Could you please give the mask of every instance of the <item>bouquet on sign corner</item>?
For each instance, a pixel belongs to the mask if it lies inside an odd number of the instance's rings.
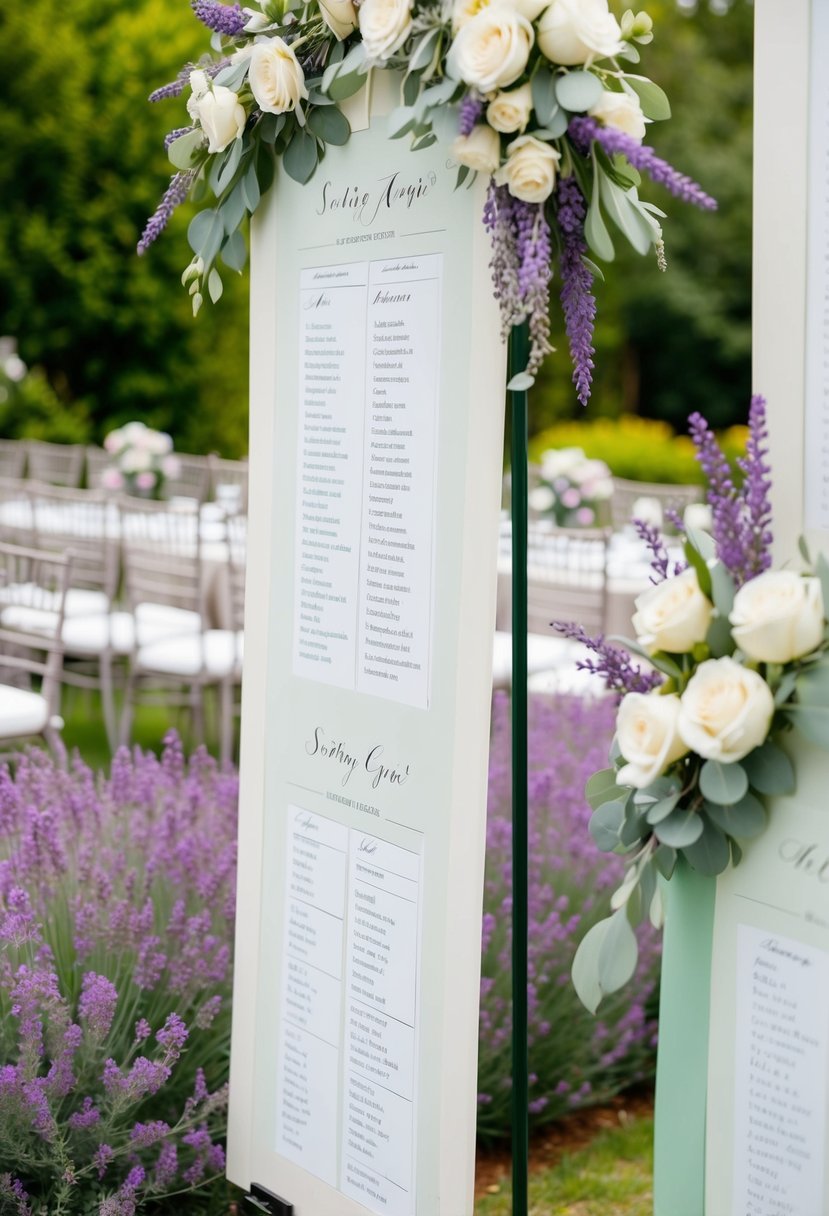
[[[173,451],[173,442],[169,434],[153,430],[140,421],[134,421],[107,434],[104,440],[104,448],[112,456],[112,462],[102,475],[102,485],[105,489],[124,492],[135,496],[157,499],[163,498],[165,480],[179,476],[180,461]]]
[[[609,767],[592,775],[585,790],[593,812],[589,830],[602,851],[621,853],[629,860],[624,880],[611,899],[612,914],[592,927],[580,944],[573,961],[572,978],[581,1001],[594,1013],[604,996],[621,988],[633,975],[638,958],[634,926],[648,916],[657,927],[662,917],[659,877],[670,879],[680,857],[701,874],[715,876],[742,859],[742,842],[762,834],[767,822],[766,796],[789,794],[795,789],[795,769],[780,740],[794,726],[808,740],[829,748],[829,633],[825,614],[829,599],[829,563],[822,554],[813,562],[801,541],[805,571],[772,570],[765,402],[759,397],[752,399],[746,456],[739,461],[744,480],[739,488],[712,432],[700,415],[692,415],[689,426],[708,482],[708,500],[713,514],[712,535],[691,529],[684,530],[684,560],[672,561],[657,531],[643,522],[637,528],[653,553],[653,586],[637,599],[633,625],[638,638],[623,649],[586,636],[578,625],[558,625],[559,630],[587,644],[594,654],[581,665],[604,677],[608,688],[620,697]],[[634,664],[629,651],[647,659],[647,669]]]
[[[443,139],[458,169],[458,187],[479,172],[490,178],[484,221],[492,237],[492,275],[505,333],[527,320],[531,342],[528,366],[510,385],[526,389],[549,351],[549,294],[556,270],[578,398],[585,405],[590,395],[593,365],[594,277],[602,274],[593,259],[614,259],[612,229],[642,255],[653,250],[659,268],[666,269],[662,227],[663,211],[638,196],[643,174],[677,197],[708,210],[717,205],[695,182],[673,169],[645,141],[649,124],[671,117],[666,93],[638,71],[640,48],[653,40],[651,17],[628,9],[618,20],[604,0],[263,0],[248,9],[211,0],[191,0],[195,15],[212,33],[212,55],[184,67],[176,80],[152,92],[151,101],[184,97],[188,121],[169,132],[164,143],[175,173],[137,248],[143,254],[162,232],[177,206],[189,196],[201,206],[187,230],[193,258],[182,276],[197,314],[207,295],[215,303],[224,291],[218,263],[240,273],[247,258],[242,226],[272,183],[276,164],[301,185],[309,181],[329,148],[348,142],[352,131],[341,104],[363,87],[372,68],[388,68],[401,73],[401,105],[385,120],[390,139],[409,138],[414,151]]]
[[[541,455],[538,482],[529,493],[529,505],[536,516],[550,518],[558,527],[596,527],[610,522],[610,502],[613,492],[612,474],[604,461],[588,458],[580,447],[547,450]]]

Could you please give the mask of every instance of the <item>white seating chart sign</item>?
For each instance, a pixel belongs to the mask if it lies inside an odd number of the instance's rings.
[[[485,183],[455,190],[457,171],[441,143],[413,154],[406,140],[388,141],[382,116],[340,148],[330,147],[312,180],[302,188],[282,173],[252,237],[251,488],[241,771],[239,880],[228,1174],[238,1185],[263,1187],[293,1206],[294,1216],[467,1216],[473,1205],[481,908],[506,354],[490,284],[488,238],[481,221]]]

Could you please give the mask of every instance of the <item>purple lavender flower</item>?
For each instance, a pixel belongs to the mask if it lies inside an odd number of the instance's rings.
[[[192,62],[185,64],[179,72],[175,80],[154,90],[149,96],[148,100],[153,103],[180,96],[188,86],[190,73],[197,68],[203,70],[209,77],[213,78],[225,67],[230,63],[230,59],[225,57],[218,61],[204,61],[198,64]]]
[[[215,32],[231,38],[237,37],[243,33],[248,17],[243,11],[239,4],[227,5],[220,3],[216,0],[191,0],[191,6],[197,18],[206,26]]]
[[[592,381],[594,347],[592,343],[596,304],[592,291],[592,276],[584,261],[587,245],[584,235],[584,224],[586,213],[585,201],[574,175],[560,179],[556,195],[558,224],[562,234],[562,250],[560,260],[562,284],[560,295],[573,368],[573,379],[580,403],[585,407],[589,400]]]
[[[697,450],[697,458],[707,479],[707,501],[711,507],[713,520],[712,531],[719,558],[740,584],[747,580],[746,557],[744,550],[744,533],[741,504],[728,462],[720,448],[715,435],[702,415],[695,411],[689,418],[689,432]]]
[[[742,494],[744,504],[743,539],[746,569],[752,578],[770,568],[772,563],[771,548],[773,537],[771,530],[772,512],[770,499],[771,483],[771,469],[767,461],[769,440],[766,416],[766,399],[756,394],[751,400],[749,412],[749,435],[746,447],[746,457],[738,459],[737,463],[744,475]]]
[[[177,128],[167,133],[164,138],[164,146],[165,150],[169,149],[172,143],[184,135],[189,134],[196,129],[193,125],[185,127]]]
[[[550,230],[544,212],[544,204],[529,204],[513,197],[506,186],[498,186],[490,182],[484,213],[484,222],[491,236],[493,255],[490,263],[495,297],[499,301],[504,337],[514,326],[529,320],[531,346],[527,371],[535,372],[552,348],[549,341],[549,284],[551,276],[551,253]]]
[[[675,197],[706,210],[716,210],[718,205],[715,199],[705,193],[699,185],[689,177],[678,172],[648,145],[639,144],[637,140],[615,127],[604,126],[595,119],[587,116],[575,116],[570,121],[568,132],[579,150],[586,151],[595,140],[609,155],[622,154],[634,168],[649,175],[653,181],[664,186]]]
[[[83,977],[78,1009],[80,1018],[85,1021],[93,1038],[99,1042],[103,1041],[108,1035],[115,1012],[118,998],[117,990],[110,980],[93,972],[86,972]]]
[[[649,672],[634,664],[627,651],[606,642],[601,634],[595,638],[589,636],[581,625],[574,622],[554,622],[554,628],[565,637],[583,644],[598,657],[578,660],[576,664],[578,669],[588,671],[604,679],[607,690],[623,695],[629,692],[647,693],[663,683],[663,677],[656,671]]]
[[[194,177],[192,169],[174,174],[166,191],[152,217],[148,220],[137,246],[137,253],[142,256],[154,241],[162,234],[177,207],[185,201]]]
[[[460,106],[459,117],[459,131],[462,136],[469,136],[480,118],[484,108],[484,101],[472,91],[464,96]]]

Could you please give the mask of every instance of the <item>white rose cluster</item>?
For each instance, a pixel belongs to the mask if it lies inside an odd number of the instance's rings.
[[[390,58],[404,43],[412,28],[412,0],[363,0],[358,13],[359,27],[365,52],[371,62],[381,63]]]

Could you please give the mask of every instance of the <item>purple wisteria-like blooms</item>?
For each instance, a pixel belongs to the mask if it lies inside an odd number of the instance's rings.
[[[651,566],[652,574],[650,578],[651,583],[657,584],[663,582],[670,576],[674,576],[682,572],[688,565],[683,561],[674,561],[671,569],[671,562],[661,533],[658,528],[638,518],[634,518],[632,522],[637,535],[651,553]],[[684,527],[681,519],[673,512],[667,512],[668,516],[678,531],[682,531]]]
[[[573,622],[554,622],[554,628],[565,637],[580,643],[589,649],[597,658],[579,659],[576,664],[578,669],[587,671],[604,679],[608,691],[623,695],[629,692],[647,693],[663,683],[663,676],[656,671],[647,671],[635,664],[626,650],[606,642],[601,634],[594,638],[589,636],[580,624]]]
[[[594,347],[592,343],[597,301],[592,292],[592,276],[584,261],[587,245],[584,235],[584,224],[586,213],[585,201],[574,175],[560,179],[557,191],[557,217],[562,236],[562,249],[560,258],[561,288],[560,295],[573,368],[573,379],[580,403],[585,407],[589,401],[592,381]]]
[[[162,234],[177,207],[183,203],[187,196],[194,177],[192,170],[175,173],[153,216],[148,221],[137,246],[137,253],[142,256],[154,241]]]
[[[586,152],[595,140],[609,155],[622,154],[634,168],[646,174],[655,182],[664,186],[674,196],[704,210],[716,210],[717,201],[710,196],[691,178],[677,171],[666,161],[658,156],[653,148],[639,143],[632,137],[617,128],[603,125],[592,117],[576,116],[570,120],[568,131],[571,137],[579,148]]]
[[[238,36],[242,33],[249,18],[243,11],[239,4],[227,5],[221,3],[216,0],[191,0],[191,6],[197,18],[208,28],[222,35],[233,38]]]
[[[492,241],[492,259],[490,263],[495,296],[500,305],[503,335],[507,336],[512,327],[528,321],[530,333],[530,353],[527,370],[534,373],[550,351],[548,297],[551,274],[551,246],[550,229],[544,213],[544,205],[527,203],[512,196],[506,186],[498,186],[490,182],[484,213],[484,221]]]

